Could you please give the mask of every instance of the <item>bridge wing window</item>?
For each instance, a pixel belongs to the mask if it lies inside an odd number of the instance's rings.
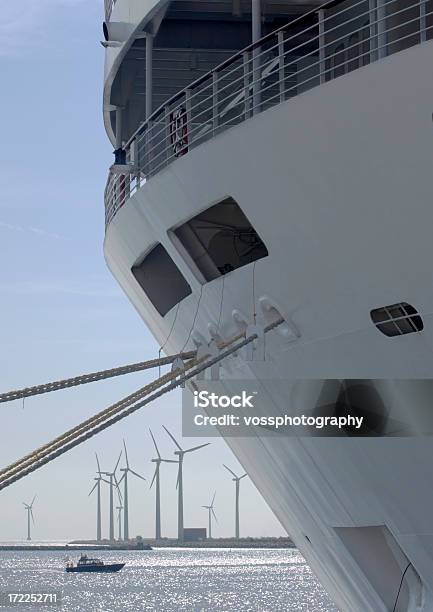
[[[131,272],[161,316],[163,316],[174,306],[191,293],[191,288],[176,265],[162,245],[158,244],[148,253],[140,263],[133,266]]]
[[[211,207],[177,228],[174,232],[207,281],[213,280],[236,269],[267,256],[268,250],[258,234],[233,198],[229,197],[221,202]]]
[[[391,337],[410,333],[419,332],[425,328],[421,317],[413,306],[405,302],[379,308],[371,311],[371,317],[377,328],[386,336]]]

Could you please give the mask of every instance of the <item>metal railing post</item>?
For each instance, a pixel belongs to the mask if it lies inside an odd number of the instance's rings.
[[[260,112],[261,98],[261,75],[260,62],[259,51],[256,47],[252,52],[253,60],[253,115],[254,115]]]
[[[259,57],[261,48],[256,46],[252,51],[253,65],[253,115],[254,115],[260,112],[261,98],[261,58]],[[261,0],[251,0],[252,26],[252,42],[256,43],[261,39],[262,33],[262,25],[261,21],[262,15],[262,11]]]
[[[278,32],[278,47],[279,69],[279,82],[280,102],[285,102],[285,68],[284,45],[284,32]]]
[[[369,0],[369,6],[370,38],[370,62],[376,61],[377,57],[377,0]]]
[[[320,84],[325,83],[326,79],[326,49],[325,26],[325,10],[321,8],[318,12],[319,36],[318,43],[319,41],[319,80]]]
[[[377,45],[378,51],[377,56],[379,60],[387,56],[387,33],[386,4],[386,0],[377,0],[377,10],[376,14],[377,18]]]
[[[191,100],[191,89],[185,89],[185,98],[186,120],[186,127],[188,142],[188,147],[192,146],[192,131]]]
[[[135,167],[136,165],[136,139],[134,138],[131,142],[126,152],[127,162],[128,163]]]
[[[246,120],[250,117],[250,79],[249,54],[247,51],[243,53],[243,77],[244,77],[243,81],[244,87],[244,114]]]
[[[171,125],[170,114],[171,116],[170,108],[167,104],[164,111],[165,121],[166,130],[165,128],[165,141],[166,159],[168,163],[171,156],[170,152],[171,138]]]
[[[215,70],[212,74],[212,93],[213,91],[212,100],[212,117],[213,131],[214,135],[218,125],[218,118],[219,120],[218,113],[218,74]]]
[[[136,179],[137,189],[140,187],[140,181],[141,177],[140,173],[139,160],[138,146],[137,137],[136,139],[135,137],[130,146],[131,154],[131,160],[133,164],[134,168],[134,171]]]
[[[150,158],[151,160],[150,153],[150,122],[147,122],[145,129],[144,137],[145,141],[145,158],[144,173],[146,177],[149,176],[150,170]]]
[[[130,173],[125,176],[125,189],[124,202],[125,204],[126,200],[130,198],[131,194],[131,184],[132,180],[131,175]]]
[[[426,42],[427,38],[427,33],[426,29],[427,25],[426,18],[426,0],[421,0],[420,3],[420,42]]]

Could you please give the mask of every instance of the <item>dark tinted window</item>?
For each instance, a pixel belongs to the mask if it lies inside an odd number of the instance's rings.
[[[175,230],[175,234],[194,261],[207,281],[212,280],[268,255],[267,249],[256,231],[233,198],[229,197],[196,216]]]
[[[140,263],[132,267],[132,273],[158,312],[163,316],[174,306],[191,293],[191,288],[172,259],[162,245],[159,244],[151,250]]]
[[[371,317],[377,328],[384,334],[389,337],[422,331],[424,328],[423,320],[414,307],[404,302],[379,308],[371,311]]]

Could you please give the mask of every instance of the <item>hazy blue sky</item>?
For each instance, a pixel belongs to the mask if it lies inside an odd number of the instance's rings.
[[[3,3],[0,31],[1,98],[0,109],[0,236],[1,252],[0,385],[1,391],[158,356],[156,343],[107,270],[102,253],[104,225],[102,196],[108,167],[111,162],[111,147],[103,129],[101,98],[104,53],[101,44],[102,0],[25,0]],[[173,395],[145,409],[30,476],[0,493],[0,540],[21,539],[25,534],[25,512],[22,501],[29,502],[36,492],[34,539],[95,537],[95,500],[87,497],[93,482],[96,450],[100,455],[103,469],[112,470],[124,436],[128,443],[132,467],[150,479],[152,449],[147,427],[152,426],[166,456],[173,451],[171,443],[161,429],[162,422],[180,435],[180,394]],[[0,466],[5,465],[145,383],[153,376],[141,374],[26,400],[0,405]],[[223,461],[240,472],[241,468],[222,440],[214,439],[209,447],[185,459],[185,526],[206,526],[207,515],[200,505],[208,503],[216,488],[217,535],[230,535],[233,530],[233,483],[220,465]],[[242,481],[242,531],[244,535],[282,535],[283,530],[248,479]],[[154,494],[143,482],[131,480],[131,534],[154,535]],[[163,526],[165,535],[176,534],[176,505],[175,488],[176,466],[166,465],[163,471]],[[104,512],[104,536],[107,532],[107,516]],[[195,438],[184,443],[192,446],[198,443]],[[109,500],[104,490],[104,511]]]

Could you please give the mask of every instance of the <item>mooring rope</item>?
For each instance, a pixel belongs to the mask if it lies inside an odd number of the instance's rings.
[[[193,377],[216,364],[258,338],[258,334],[253,334],[239,342],[239,338],[244,334],[239,334],[230,340],[221,344],[222,351],[214,358],[208,360],[209,354],[197,359],[192,359],[185,364],[183,368],[168,373],[140,389],[135,393],[109,407],[45,445],[12,464],[0,472],[0,491],[29,474],[114,424],[156,399],[176,388]],[[282,323],[284,319],[279,319],[263,329],[267,333]]]
[[[169,372],[134,392],[125,398],[106,408],[53,440],[0,471],[0,482],[5,478],[15,473],[36,459],[43,457],[64,444],[77,435],[81,435],[107,418],[115,414],[124,409],[155,389],[166,384],[178,376],[178,372]],[[187,367],[193,367],[194,362],[187,362]]]
[[[195,356],[196,351],[190,351],[185,353],[181,353],[164,357],[136,363],[101,371],[85,374],[70,378],[42,384],[17,390],[10,391],[0,394],[0,403],[12,401],[18,399],[51,392],[97,381],[167,365],[172,363],[179,358],[186,360]]]
[[[0,470],[0,482],[5,474],[11,475],[31,462],[37,456],[46,454],[52,450],[54,446],[57,448],[67,441],[70,437],[83,432],[115,413],[125,408],[134,402],[155,389],[171,381],[179,375],[180,370],[167,373],[160,377],[119,401],[66,432],[49,443],[32,452],[6,468]],[[241,333],[224,343],[219,346],[223,348],[242,337]],[[186,370],[198,364],[198,360],[191,360],[184,365]],[[188,355],[195,355],[196,351],[188,353]],[[204,357],[200,361],[200,363],[206,358]]]

